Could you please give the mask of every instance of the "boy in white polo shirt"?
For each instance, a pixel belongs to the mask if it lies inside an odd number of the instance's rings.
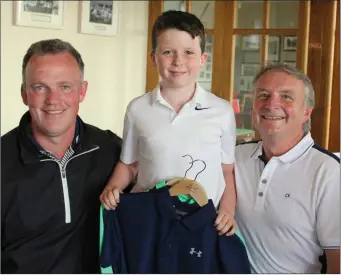
[[[110,180],[100,198],[102,203],[106,209],[114,209],[119,201],[119,193],[138,175],[137,183],[131,192],[141,192],[151,188],[162,181],[185,175],[186,170],[190,167],[189,160],[185,155],[204,161],[206,165],[206,169],[199,173],[204,168],[202,162],[194,162],[192,168],[187,172],[186,177],[196,179],[205,189],[209,199],[212,199],[217,209],[216,227],[220,234],[230,235],[234,233],[234,210],[236,201],[235,186],[233,172],[234,167],[235,135],[235,119],[233,109],[228,102],[202,89],[196,81],[198,72],[206,60],[204,26],[196,16],[187,12],[175,11],[167,11],[158,18],[153,27],[152,38],[153,51],[151,57],[158,71],[161,80],[159,84],[154,90],[135,99],[128,105],[125,117],[121,161],[116,167]]]

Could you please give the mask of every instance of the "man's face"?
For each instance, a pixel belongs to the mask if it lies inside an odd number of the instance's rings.
[[[256,83],[255,87],[252,114],[252,121],[254,126],[262,136],[262,138],[273,135],[278,135],[283,138],[291,136],[296,137],[303,134],[302,126],[310,117],[312,109],[306,107],[304,97],[304,91],[305,85],[302,81],[284,72],[278,71],[270,71],[261,76]]]
[[[79,103],[83,101],[87,90],[87,82],[82,82],[80,70],[75,59],[71,54],[67,53],[49,54],[32,56],[26,67],[25,74],[25,83],[23,84],[21,93],[24,104],[28,106],[32,119],[32,127],[36,133],[44,136],[55,137],[60,136],[74,127],[76,118],[79,108]]]
[[[198,72],[205,63],[207,57],[207,53],[201,54],[200,39],[198,36],[193,39],[187,32],[174,29],[167,29],[159,34],[155,54],[152,55],[152,61],[156,66],[162,82],[163,87],[174,88],[179,88],[191,85],[196,81]]]

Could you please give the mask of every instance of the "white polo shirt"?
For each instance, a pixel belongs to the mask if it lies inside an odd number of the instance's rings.
[[[242,144],[236,147],[236,174],[237,198],[236,218],[237,224],[245,240],[250,262],[254,273],[320,273],[321,267],[318,257],[323,254],[323,249],[340,248],[340,231],[339,227],[340,209],[340,160],[334,155],[315,144],[309,132],[296,146],[282,156],[274,157],[266,164],[258,157],[262,155],[262,142]]]
[[[213,200],[214,204],[217,206],[224,190],[225,184],[221,164],[233,164],[234,160],[236,133],[235,116],[231,105],[226,101],[204,90],[196,83],[196,91],[191,101],[185,104],[178,114],[172,108],[161,95],[159,85],[151,92],[143,95],[130,102],[125,115],[121,161],[127,165],[138,161],[139,166],[137,183],[131,192],[137,192],[152,188],[159,182],[176,177],[181,177],[185,175],[186,170],[190,168],[190,157],[184,155],[189,155],[195,160],[199,159],[205,162],[206,166],[204,171],[198,174],[204,167],[203,163],[199,161],[193,163],[193,167],[188,171],[186,177],[193,180],[198,173],[197,180],[205,189],[209,198]]]

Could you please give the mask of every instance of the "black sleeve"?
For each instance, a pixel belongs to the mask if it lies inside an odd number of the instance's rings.
[[[105,132],[109,138],[112,143],[116,146],[122,147],[122,138],[121,138],[115,134],[110,130],[106,130]]]
[[[117,163],[120,159],[120,152],[121,154],[123,139],[118,136],[111,131],[109,130],[107,130],[105,131],[108,136],[113,144],[113,147],[119,148],[115,150],[117,151],[118,149],[119,153],[113,153],[117,155],[118,155]],[[136,183],[137,181],[137,177],[135,177],[131,183],[122,191],[125,193],[129,193],[133,187]]]

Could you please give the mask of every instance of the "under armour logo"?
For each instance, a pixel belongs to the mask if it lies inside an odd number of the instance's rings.
[[[202,253],[202,251],[198,250],[200,251],[195,251],[195,248],[191,248],[190,252],[188,252],[192,255],[195,254],[198,256],[196,257],[201,257]]]

